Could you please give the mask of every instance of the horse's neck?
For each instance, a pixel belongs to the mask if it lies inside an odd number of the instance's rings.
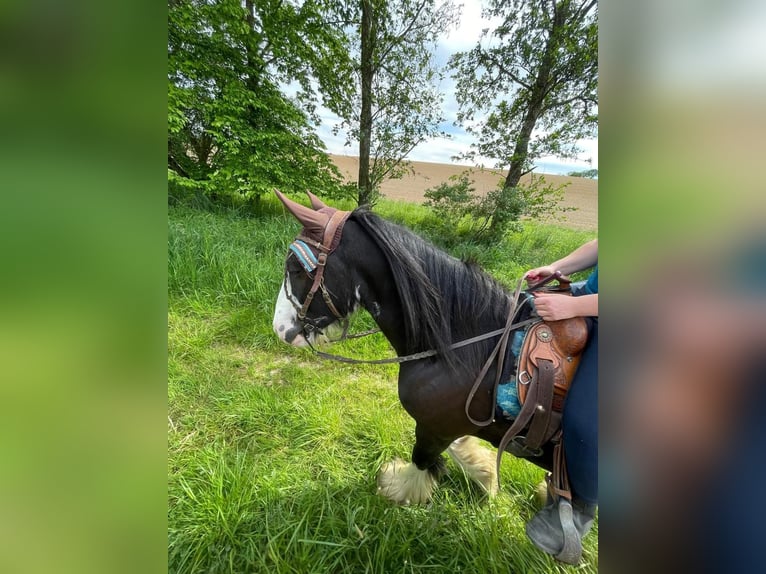
[[[391,289],[385,289],[386,282],[371,281],[368,285],[363,285],[361,291],[361,304],[372,316],[378,326],[399,355],[407,354],[405,331],[402,316],[401,306],[396,288],[391,281]]]
[[[350,238],[349,263],[357,272],[357,281],[361,282],[359,302],[375,319],[378,325],[396,350],[399,355],[408,354],[426,349],[409,349],[406,340],[404,313],[397,286],[386,256],[371,235],[364,230],[352,218],[347,225],[347,237]],[[502,296],[496,305],[489,305],[481,311],[481,317],[474,314],[469,318],[452,318],[457,320],[452,322],[453,335],[458,335],[462,327],[467,327],[468,337],[480,334],[472,327],[480,325],[488,330],[502,326],[506,320],[501,308],[505,301]],[[455,261],[446,254],[442,262],[436,252],[431,263],[437,265],[454,266]],[[480,287],[492,288],[489,284],[473,285],[469,280],[463,288],[469,291],[476,292],[476,296],[483,296],[483,292],[478,292]],[[495,320],[499,312],[499,319]]]
[[[399,354],[406,354],[406,339],[398,291],[385,256],[372,238],[353,217],[346,224],[344,231],[344,242],[341,246],[347,267],[353,270],[352,283],[358,303],[369,312],[383,333]]]

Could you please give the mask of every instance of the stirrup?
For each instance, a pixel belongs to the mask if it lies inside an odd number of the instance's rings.
[[[574,523],[574,517],[573,508],[571,502],[563,497],[559,497],[558,508],[558,512],[564,536],[564,544],[561,550],[555,557],[559,561],[570,564],[578,564],[582,556],[582,541],[581,536]]]
[[[578,564],[582,556],[582,535],[578,530],[575,523],[575,511],[571,501],[563,497],[557,497],[557,500],[551,499],[535,516],[527,525],[526,529],[527,535],[536,547],[560,561],[569,564]]]
[[[513,455],[520,458],[528,458],[526,457],[534,458],[541,457],[544,453],[543,448],[539,447],[534,449],[529,447],[526,443],[526,437],[521,435],[517,435],[510,441],[506,447],[506,451],[510,452]]]

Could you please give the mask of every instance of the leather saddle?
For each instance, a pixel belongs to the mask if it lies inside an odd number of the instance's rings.
[[[518,361],[517,378],[517,390],[520,404],[524,405],[531,384],[537,374],[537,384],[551,385],[546,378],[551,368],[547,365],[543,365],[541,374],[541,361],[549,361],[552,365],[553,398],[550,405],[555,412],[562,413],[565,397],[578,366],[588,337],[588,327],[585,319],[580,316],[568,319],[548,322],[541,321],[532,325],[527,331]],[[571,282],[567,276],[555,274],[536,285],[529,286],[531,290],[571,295]],[[543,398],[542,408],[548,409],[547,396],[549,392],[545,388],[545,392],[537,392],[538,401]],[[552,277],[556,278],[559,285],[544,285]]]
[[[535,457],[542,455],[542,446],[555,437],[560,430],[562,413],[565,397],[577,368],[588,337],[587,321],[580,316],[566,320],[547,322],[541,320],[529,327],[520,352],[516,381],[521,410],[500,443],[500,453],[510,444],[510,452],[517,456]]]
[[[565,398],[576,371],[589,334],[586,318],[576,317],[564,320],[548,322],[541,320],[529,327],[519,353],[516,383],[521,409],[499,443],[496,463],[498,476],[502,454],[506,449],[516,456],[531,458],[542,457],[545,443],[553,443],[553,472],[548,476],[549,492],[571,500],[571,496],[561,435],[561,419]],[[567,294],[572,294],[568,279],[557,273],[531,286],[529,291],[538,291],[552,279],[559,279],[559,287],[547,287],[543,290]]]
[[[563,402],[577,368],[588,337],[588,328],[585,320],[582,316],[569,319],[550,322],[540,321],[529,328],[520,354],[517,378],[517,387],[520,403],[523,405],[527,397],[529,386],[537,373],[539,375],[541,361],[548,361],[552,362],[553,384],[552,408],[560,413],[563,409]]]

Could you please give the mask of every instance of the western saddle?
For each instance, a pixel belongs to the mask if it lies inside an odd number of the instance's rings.
[[[588,338],[588,325],[582,316],[558,321],[539,321],[528,327],[518,360],[516,383],[521,409],[499,444],[497,457],[498,473],[502,454],[506,449],[514,455],[524,457],[536,457],[543,455],[542,446],[550,441],[554,442],[553,473],[548,483],[553,493],[571,500],[561,437],[561,424],[564,402]],[[558,287],[545,289],[549,291],[570,294],[569,283],[561,279]]]

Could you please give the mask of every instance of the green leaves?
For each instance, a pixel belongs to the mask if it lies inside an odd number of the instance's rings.
[[[180,0],[169,5],[168,64],[168,168],[173,171],[175,184],[184,179],[199,183],[198,188],[256,197],[276,186],[288,191],[310,188],[320,193],[341,191],[340,175],[323,152],[324,146],[314,132],[315,104],[320,98],[337,99],[337,93],[350,78],[351,68],[343,57],[346,41],[341,29],[327,24],[338,15],[334,1],[310,0],[299,4],[274,0]],[[297,86],[299,92],[292,99],[286,95],[287,86]]]
[[[598,169],[587,169],[589,170],[575,171],[569,172],[567,175],[574,177],[580,177],[594,179],[598,179]]]

